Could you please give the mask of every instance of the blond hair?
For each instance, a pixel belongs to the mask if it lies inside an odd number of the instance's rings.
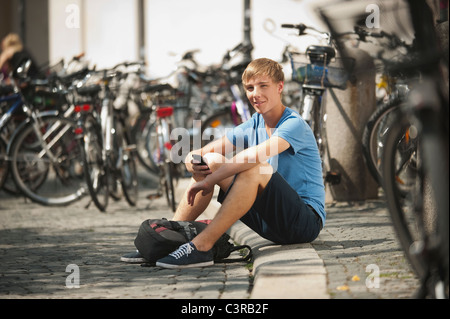
[[[284,73],[280,64],[277,62],[267,58],[261,58],[253,61],[248,65],[242,76],[242,81],[244,85],[251,79],[257,76],[268,76],[276,83],[280,82],[284,82]]]
[[[13,51],[17,52],[22,50],[23,48],[23,44],[21,40],[19,35],[15,33],[10,33],[3,39],[2,44],[2,48],[3,50],[10,49],[10,47]]]

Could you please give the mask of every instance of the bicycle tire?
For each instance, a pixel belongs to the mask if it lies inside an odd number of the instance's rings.
[[[392,223],[401,247],[414,272],[421,278],[425,274],[426,268],[426,262],[420,254],[413,254],[411,249],[414,243],[419,241],[418,230],[423,224],[420,215],[416,217],[416,211],[406,204],[415,204],[414,199],[418,203],[422,200],[423,182],[419,173],[414,177],[419,179],[417,182],[417,186],[422,189],[418,192],[412,192],[408,195],[401,187],[399,182],[400,178],[399,173],[399,155],[403,138],[409,124],[400,115],[396,117],[397,119],[397,125],[392,126],[386,137],[382,163],[382,178],[387,202]]]
[[[152,170],[153,173],[158,174],[160,173],[160,168],[158,164],[158,158],[157,154],[159,151],[159,146],[157,139],[158,139],[157,126],[157,122],[152,120],[152,121],[147,123],[145,130],[145,147],[147,152],[148,162],[153,164],[150,165],[155,167]]]
[[[119,169],[120,173],[120,178],[122,189],[124,195],[126,200],[130,206],[135,206],[137,202],[138,198],[138,180],[136,163],[135,158],[136,157],[134,149],[130,149],[130,143],[123,126],[122,122],[118,120],[115,125],[116,131],[116,136],[118,144],[119,150],[118,154],[121,158],[119,159],[120,165]]]
[[[168,206],[171,208],[172,212],[176,212],[176,207],[175,190],[173,176],[173,163],[172,163],[168,161],[164,164],[164,181],[165,193],[167,201]]]
[[[227,108],[219,111],[209,117],[202,123],[201,128],[201,142],[203,146],[215,140],[220,138],[225,135],[227,130],[233,128],[242,123],[242,121],[239,116],[232,113],[231,109]]]
[[[311,128],[314,134],[322,161],[323,161],[325,154],[326,145],[325,144],[325,137],[326,137],[324,129],[323,116],[324,109],[325,105],[322,105],[320,101],[319,96],[315,96],[313,104],[313,112],[311,118],[312,120],[311,124]]]
[[[151,173],[155,174],[159,174],[159,169],[157,165],[152,157],[148,147],[149,143],[153,145],[152,140],[151,132],[154,132],[154,120],[150,112],[144,112],[138,119],[132,130],[133,143],[136,144],[136,154],[141,165]]]
[[[423,126],[421,133],[421,154],[423,154],[423,163],[425,175],[429,181],[436,217],[435,228],[430,229],[428,224],[425,225],[425,230],[431,233],[426,233],[428,242],[427,244],[430,257],[428,261],[431,265],[428,270],[429,278],[425,284],[428,289],[428,297],[449,299],[449,188],[449,162],[448,117],[443,114],[435,112],[426,111],[420,115]]]
[[[121,140],[121,134],[119,137],[117,133],[121,131],[117,129],[117,125],[118,120],[115,114],[110,114],[113,118],[112,128],[111,132],[106,132],[106,134],[112,134],[111,141],[112,149],[108,151],[105,150],[106,154],[106,164],[109,169],[107,170],[108,174],[108,189],[110,197],[115,201],[118,201],[122,199],[123,191],[121,185],[121,179],[120,162],[121,160],[119,152]]]
[[[85,176],[89,192],[92,200],[96,206],[100,211],[105,212],[108,205],[109,193],[108,179],[110,174],[109,170],[109,166],[105,164],[102,153],[103,147],[101,128],[97,120],[92,115],[87,115],[84,121],[84,136],[80,141],[84,167]]]
[[[84,175],[80,145],[76,139],[75,130],[78,124],[67,118],[52,115],[40,117],[38,123],[33,121],[24,125],[11,142],[10,154],[11,160],[11,174],[17,186],[25,196],[37,203],[48,206],[64,206],[78,200],[88,193]],[[57,158],[52,161],[49,157],[49,152],[44,149],[39,134],[45,138],[46,145]]]
[[[175,194],[174,183],[173,179],[174,179],[172,167],[174,165],[171,160],[171,149],[168,144],[172,144],[170,138],[171,126],[171,122],[166,120],[164,117],[154,123],[160,126],[155,126],[155,151],[151,154],[155,156],[155,160],[159,163],[160,175],[160,186],[165,194],[167,201],[168,206],[175,212],[176,208]]]
[[[366,165],[370,173],[375,180],[381,187],[382,183],[381,162],[381,157],[383,152],[384,140],[390,126],[395,123],[391,123],[393,116],[391,118],[392,112],[398,112],[403,101],[398,100],[394,100],[389,103],[383,104],[377,108],[375,112],[369,118],[364,128],[362,139],[362,150]]]
[[[9,174],[8,173],[9,167],[8,162],[6,157],[7,155],[6,150],[7,152],[7,146],[5,142],[4,142],[2,138],[0,138],[0,188],[3,188],[3,186]]]
[[[7,148],[8,150],[7,143],[2,139],[0,139],[0,149],[2,149],[0,157],[3,157],[3,159],[0,159],[0,189],[1,189],[10,195],[19,196],[21,192],[16,185],[10,173],[10,162],[8,159]],[[38,184],[36,187],[40,186]]]
[[[5,170],[1,173],[0,179],[3,179],[0,182],[0,188],[1,188],[10,195],[17,196],[21,195],[21,191],[18,188],[14,181],[10,172],[10,157],[8,153],[9,151],[9,145],[11,141],[6,140],[8,139],[0,138],[2,144],[5,149],[3,155],[4,161],[0,166],[3,166]],[[28,122],[26,121],[16,125],[12,129],[13,132],[4,132],[11,140],[14,139],[16,129],[18,131]],[[39,187],[41,183],[37,182],[35,184],[35,188]],[[0,162],[2,161],[0,158]]]

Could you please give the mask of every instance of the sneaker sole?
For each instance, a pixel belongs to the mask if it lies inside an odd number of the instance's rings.
[[[119,259],[123,262],[130,263],[144,263],[147,261],[143,258],[131,258],[121,257],[121,259]]]
[[[173,269],[195,268],[198,267],[206,267],[214,265],[214,261],[209,261],[205,262],[192,264],[182,265],[167,264],[167,263],[156,262],[156,266],[164,268]]]

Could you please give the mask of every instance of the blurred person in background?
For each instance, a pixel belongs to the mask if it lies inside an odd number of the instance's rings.
[[[28,59],[32,61],[28,74],[31,77],[35,77],[39,75],[39,71],[37,66],[33,58],[29,52],[25,49],[23,44],[19,36],[14,33],[10,33],[3,39],[1,44],[0,65],[1,74],[0,77],[4,82],[8,82],[8,78],[10,74],[10,72],[16,69],[23,63]]]

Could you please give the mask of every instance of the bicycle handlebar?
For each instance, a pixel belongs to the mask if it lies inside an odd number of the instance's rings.
[[[137,66],[141,66],[145,65],[145,62],[141,61],[136,61],[138,62],[123,62],[116,65],[112,68],[108,70],[115,70],[120,67],[125,66],[123,67]]]
[[[361,27],[355,26],[353,31],[346,32],[335,35],[335,37],[342,37],[348,35],[357,35],[360,41],[367,42],[367,37],[376,38],[385,38],[389,40],[389,48],[393,49],[401,46],[411,50],[411,45],[409,45],[404,41],[403,41],[394,34],[391,34],[384,31],[378,32],[370,32],[365,30]]]
[[[306,24],[301,23],[297,24],[282,24],[281,26],[282,28],[291,29],[297,29],[299,32],[299,36],[309,34],[311,34],[305,31],[310,30],[323,36],[327,39],[329,45],[330,43],[331,45],[331,35],[330,33],[325,31],[321,31],[313,27],[305,25]]]
[[[233,56],[234,56],[240,52],[244,54],[250,53],[253,49],[253,45],[251,44],[245,44],[242,42],[241,42],[232,49],[227,51],[222,60],[222,65],[225,64],[231,60]]]
[[[302,23],[296,25],[294,24],[282,24],[281,26],[282,28],[297,29],[299,30],[300,34],[304,34],[303,33],[307,28],[307,26]]]

